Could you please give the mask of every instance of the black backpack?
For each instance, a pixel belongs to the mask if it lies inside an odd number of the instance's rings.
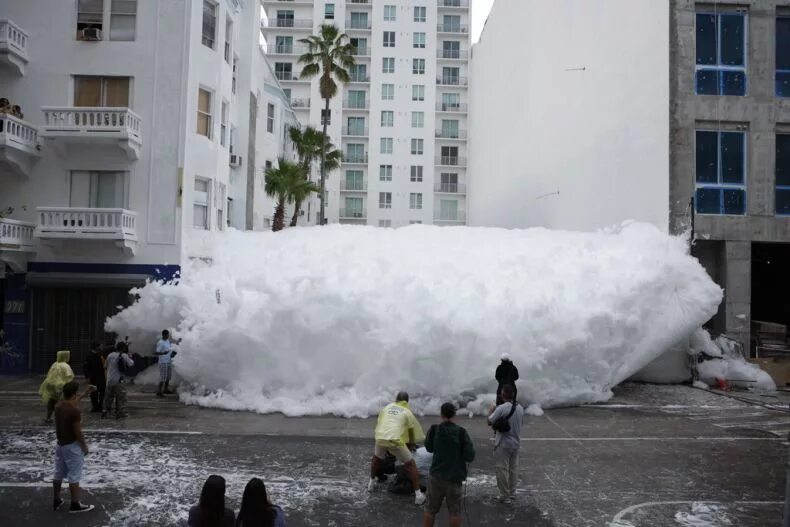
[[[497,432],[501,433],[505,433],[510,432],[511,428],[509,420],[513,415],[515,411],[517,404],[515,401],[511,401],[511,409],[507,417],[500,417],[491,425],[493,429]]]

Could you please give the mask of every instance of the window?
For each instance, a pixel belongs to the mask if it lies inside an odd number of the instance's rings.
[[[274,132],[275,118],[275,108],[274,104],[268,103],[267,106],[267,132],[272,133]]]
[[[385,5],[384,8],[384,20],[387,21],[396,21],[396,6],[392,5]]]
[[[352,136],[363,136],[367,135],[365,128],[365,117],[347,117],[347,135]]]
[[[232,80],[231,89],[232,93],[236,94],[237,79],[236,75],[238,63],[238,57],[234,56],[232,67]]]
[[[293,53],[293,36],[276,36],[275,45],[275,53],[288,54]]]
[[[232,223],[232,219],[231,221],[233,210],[233,199],[229,197],[228,197],[226,201],[226,224],[228,228],[230,228]]]
[[[364,185],[364,180],[363,171],[359,170],[347,170],[345,177],[345,190],[354,191],[361,191],[365,190]]]
[[[362,109],[366,108],[366,92],[363,90],[349,90],[348,95],[348,108]]]
[[[394,84],[382,84],[382,100],[394,100],[394,94],[395,88]]]
[[[383,31],[383,47],[395,47],[395,31]]]
[[[460,41],[444,41],[442,45],[442,58],[449,59],[460,59]]]
[[[230,127],[229,144],[229,153],[232,154],[234,153],[234,147],[237,141],[238,134],[237,129],[235,126],[231,125]]]
[[[325,5],[325,9],[324,18],[327,20],[334,20],[335,16],[335,4],[333,3],[328,3],[326,4]]]
[[[425,74],[425,59],[413,59],[413,74]]]
[[[412,112],[412,121],[411,126],[414,128],[424,128],[424,112]]]
[[[776,25],[776,95],[782,97],[790,97],[790,16],[776,18]]]
[[[109,208],[128,208],[127,173],[118,171],[71,171],[70,177],[69,207]]]
[[[385,182],[392,181],[392,177],[393,167],[392,165],[380,165],[379,180]]]
[[[379,209],[390,209],[392,205],[392,192],[379,192]]]
[[[460,85],[460,68],[456,67],[443,67],[442,70],[442,77],[441,77],[443,85],[451,85],[455,86]]]
[[[341,217],[358,218],[364,218],[364,211],[363,198],[359,197],[345,197],[345,211],[341,211]]]
[[[197,127],[197,133],[211,139],[212,135],[212,120],[211,105],[212,93],[199,87],[198,94]]]
[[[415,32],[413,35],[413,48],[426,48],[426,33],[422,32]]]
[[[412,85],[412,101],[425,101],[425,85]]]
[[[381,127],[394,127],[394,111],[381,111]]]
[[[110,23],[110,30],[109,39],[112,41],[135,41],[136,22],[137,0],[112,0],[111,4]]]
[[[696,93],[703,95],[721,95],[744,96],[746,91],[746,79],[745,60],[746,54],[745,15],[738,13],[713,14],[709,13],[696,13]]]
[[[440,191],[442,192],[453,193],[458,192],[458,173],[440,173]]]
[[[390,220],[378,220],[378,226],[381,227],[387,228],[391,227],[392,221]]]
[[[78,0],[77,7],[77,38],[80,39],[82,38],[81,34],[83,29],[94,29],[103,30],[103,25],[104,5],[103,0]]]
[[[224,210],[224,205],[227,201],[226,192],[226,185],[223,183],[218,183],[215,194],[214,193],[215,199],[214,200],[216,208],[217,214],[217,221],[216,225],[218,230],[224,230],[225,223]]]
[[[414,22],[426,22],[426,6],[414,6]]]
[[[293,64],[291,63],[275,62],[275,75],[277,79],[282,80],[292,80],[293,78],[292,72]]]
[[[370,25],[367,13],[361,12],[351,12],[348,27],[351,29],[369,29]]]
[[[209,199],[211,180],[196,177],[194,183],[193,214],[193,227],[207,230],[210,228],[209,221]]]
[[[461,107],[460,104],[460,94],[456,93],[442,93],[442,111],[459,111]]]
[[[444,15],[440,27],[442,31],[447,32],[459,33],[462,32],[461,21],[461,17],[458,15]]]
[[[697,212],[701,214],[716,214],[745,215],[746,193],[746,134],[742,132],[696,130],[696,187],[695,202]]]
[[[368,43],[367,38],[359,38],[355,37],[348,40],[353,49],[352,54],[363,56],[368,56]]]
[[[364,144],[348,144],[346,148],[347,148],[347,156],[349,162],[358,163],[363,163],[367,161],[365,154],[364,148]]]
[[[384,137],[380,139],[381,153],[384,154],[393,154],[393,138],[386,138]]]
[[[130,107],[130,77],[125,77],[74,76],[74,106],[81,107]]]
[[[203,5],[202,34],[202,44],[212,49],[215,47],[217,14],[217,5],[210,1],[204,0]]]
[[[790,215],[790,134],[776,134],[776,214],[781,215]]]
[[[423,182],[423,166],[414,166],[414,165],[410,167],[410,182]]]
[[[441,160],[441,164],[444,165],[457,166],[459,163],[459,150],[457,146],[442,146],[440,152]]]
[[[424,150],[424,139],[411,139],[411,155],[422,155]]]
[[[410,220],[409,223],[409,225],[421,224],[424,223],[420,220]]]
[[[276,27],[294,27],[294,10],[278,10],[276,14]]]
[[[422,209],[422,199],[423,197],[422,193],[410,193],[410,209],[417,210]]]
[[[223,99],[221,109],[221,128],[220,143],[222,146],[226,146],[227,137],[228,111],[229,103]]]
[[[224,50],[224,59],[227,64],[231,65],[232,49],[233,25],[232,20],[228,17],[226,17],[225,35]]]
[[[441,122],[441,128],[440,137],[450,139],[455,139],[460,138],[459,121],[457,120],[449,120],[443,119]]]
[[[439,215],[439,220],[450,221],[456,221],[464,219],[459,215],[458,206],[458,200],[440,200]]]
[[[356,64],[351,67],[349,71],[352,82],[368,82],[367,68],[367,64]]]
[[[382,60],[382,73],[395,73],[395,57],[384,57]]]

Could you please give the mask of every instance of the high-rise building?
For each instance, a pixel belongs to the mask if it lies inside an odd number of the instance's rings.
[[[351,80],[331,102],[330,139],[343,153],[342,168],[329,174],[327,185],[327,221],[393,227],[417,223],[450,225],[465,223],[467,158],[468,63],[470,43],[470,0],[347,0],[341,3],[318,0],[264,0],[267,53],[300,121],[320,129],[324,102],[320,97],[317,80],[302,80],[299,56],[306,51],[300,40],[319,31],[321,24],[333,24],[348,35],[353,46],[356,64],[350,71]],[[308,219],[315,224],[317,204],[316,200],[309,204]]]

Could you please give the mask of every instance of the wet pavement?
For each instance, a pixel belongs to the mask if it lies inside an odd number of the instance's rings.
[[[289,526],[420,526],[421,512],[408,498],[381,491],[371,494],[364,491],[371,452],[374,420],[322,417],[288,418],[281,415],[260,415],[183,406],[174,397],[164,400],[154,398],[151,387],[130,387],[130,419],[100,421],[95,414],[86,414],[84,427],[91,449],[84,472],[85,501],[98,505],[95,512],[77,516],[51,511],[51,453],[55,433],[41,424],[43,408],[35,392],[37,378],[0,378],[0,526],[33,525],[184,525],[188,507],[196,501],[207,474],[222,474],[228,481],[228,503],[237,509],[243,487],[251,476],[263,477],[275,502],[285,508]],[[608,404],[547,411],[543,417],[525,417],[518,498],[511,507],[497,504],[490,432],[481,417],[457,419],[467,428],[479,451],[470,468],[464,503],[464,526],[516,525],[569,527],[758,526],[780,526],[790,413],[685,387],[664,387],[632,384],[620,388]],[[426,428],[437,418],[425,417],[420,419]],[[447,525],[444,514],[436,525]]]

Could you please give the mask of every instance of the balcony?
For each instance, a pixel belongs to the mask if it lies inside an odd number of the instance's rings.
[[[463,50],[437,49],[437,59],[456,60],[468,60],[468,51]]]
[[[130,159],[138,159],[142,143],[141,132],[142,124],[139,116],[127,108],[103,107],[43,107],[44,123],[39,132],[40,136],[66,144],[73,144],[86,143],[91,144],[114,143],[124,150]]]
[[[301,72],[296,72],[280,71],[275,73],[275,77],[281,82],[309,83],[313,80],[311,79],[301,79]]]
[[[468,113],[468,105],[465,103],[453,103],[437,102],[436,107],[436,112],[451,113]]]
[[[34,224],[5,218],[0,218],[0,262],[9,265],[14,272],[25,272],[27,265],[28,254],[34,252]]]
[[[469,33],[468,27],[467,25],[449,24],[437,24],[437,33],[456,34],[463,34],[465,35]]]
[[[364,48],[353,48],[351,54],[352,56],[359,57],[364,57],[362,58],[370,57],[371,53],[371,49],[368,47]]]
[[[459,166],[466,167],[466,158],[457,156],[436,156],[436,166]]]
[[[436,212],[434,218],[434,224],[463,224],[466,222],[465,211],[457,211],[446,213]]]
[[[347,5],[357,7],[370,7],[372,4],[372,0],[347,0]]]
[[[368,164],[368,153],[360,154],[353,154],[343,153],[342,158],[342,162],[345,164]]]
[[[365,111],[369,109],[369,101],[365,100],[366,101],[349,100],[347,99],[343,101],[343,107],[342,105],[343,110],[352,111],[356,110]]]
[[[340,192],[367,192],[367,181],[356,181],[340,180]]]
[[[0,19],[0,63],[5,64],[20,75],[24,75],[26,66],[29,60],[28,51],[28,34],[10,20]]]
[[[469,9],[469,0],[438,0],[438,9]]]
[[[467,130],[435,130],[435,138],[439,139],[452,140],[467,140]]]
[[[278,19],[274,19],[262,20],[262,30],[264,31],[276,29],[281,30],[302,31],[311,32],[313,29],[313,21],[310,19]]]
[[[128,210],[117,208],[103,208],[37,207],[38,225],[35,231],[36,238],[51,240],[89,240],[112,241],[129,256],[134,255],[137,243],[136,230],[136,213]]]
[[[352,31],[363,32],[367,32],[371,31],[372,24],[370,19],[365,20],[351,19],[347,19],[345,28],[347,32]]]
[[[340,209],[339,214],[339,219],[344,220],[366,220],[367,216],[366,210],[362,209]]]
[[[369,134],[367,127],[344,126],[342,130],[342,135],[346,137],[363,137],[367,138]]]
[[[466,185],[457,183],[444,183],[440,182],[436,183],[434,189],[435,193],[444,194],[466,194]]]
[[[39,158],[38,129],[30,124],[9,114],[0,114],[0,160],[5,161],[17,174],[28,177],[32,169],[32,165]]]
[[[306,52],[306,48],[302,46],[286,45],[276,45],[274,46],[269,46],[268,55],[273,56],[300,56]]]
[[[310,108],[311,104],[311,100],[308,98],[295,98],[290,101],[292,110],[293,109],[306,110]]]
[[[461,86],[466,87],[468,84],[468,78],[461,76],[440,76],[436,78],[436,82],[437,86]]]
[[[370,76],[366,73],[362,74],[362,73],[356,74],[358,73],[352,73],[350,76],[350,83],[365,84],[370,84]]]

